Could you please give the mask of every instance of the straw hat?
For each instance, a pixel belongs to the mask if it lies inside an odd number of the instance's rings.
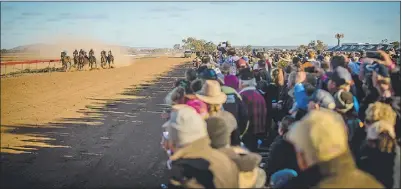
[[[219,82],[215,80],[207,80],[204,84],[202,89],[200,93],[195,95],[197,96],[197,98],[204,102],[208,104],[223,104],[226,100],[227,97],[226,94],[221,91],[221,88]]]

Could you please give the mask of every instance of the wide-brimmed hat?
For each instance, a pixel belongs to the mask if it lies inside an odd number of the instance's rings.
[[[221,91],[221,88],[219,82],[215,80],[207,80],[204,84],[202,89],[199,94],[196,94],[197,98],[204,102],[208,104],[222,104],[226,101],[227,97],[226,94]]]

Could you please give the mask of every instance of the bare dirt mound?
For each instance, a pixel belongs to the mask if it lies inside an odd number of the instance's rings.
[[[138,59],[129,66],[112,69],[86,72],[48,73],[37,75],[30,75],[13,78],[1,78],[1,85],[1,144],[2,152],[15,153],[22,153],[25,149],[20,149],[26,141],[44,140],[39,138],[42,136],[22,136],[8,131],[21,126],[28,127],[42,127],[47,123],[61,118],[70,117],[77,117],[84,116],[76,111],[86,108],[92,104],[98,99],[106,99],[121,98],[118,94],[122,92],[125,88],[142,83],[170,70],[174,66],[183,63],[184,60],[179,58],[159,57],[160,58]],[[30,146],[41,146],[40,142]]]

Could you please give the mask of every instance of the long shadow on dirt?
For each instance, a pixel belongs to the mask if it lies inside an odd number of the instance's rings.
[[[65,118],[59,121],[41,126],[31,125],[8,126],[3,124],[3,127],[11,128],[9,132],[18,136],[35,136],[24,140],[23,146],[2,148],[25,152],[20,154],[1,153],[1,186],[5,188],[112,188],[155,188],[166,182],[166,153],[160,148],[161,126],[164,122],[159,116],[165,107],[162,100],[172,88],[175,80],[180,77],[184,76],[184,71],[191,65],[187,64],[178,66],[173,70],[163,74],[147,84],[127,88],[122,94],[127,97],[119,100],[97,99],[95,103],[80,111],[84,116],[80,118]]]

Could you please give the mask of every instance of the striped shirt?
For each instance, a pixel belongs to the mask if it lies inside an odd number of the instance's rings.
[[[250,123],[249,126],[249,132],[253,132],[253,134],[264,134],[267,132],[266,127],[266,118],[267,110],[264,98],[256,89],[255,87],[247,87],[240,91],[241,98],[242,96],[243,101],[247,107],[249,118]]]

